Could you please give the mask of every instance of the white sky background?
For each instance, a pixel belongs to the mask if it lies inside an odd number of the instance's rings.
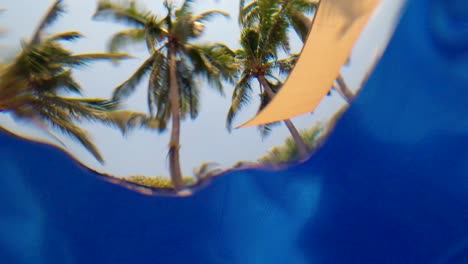
[[[230,135],[225,129],[225,119],[230,103],[232,86],[226,85],[224,98],[208,86],[201,83],[201,110],[198,118],[194,121],[184,120],[181,131],[181,162],[183,173],[188,176],[192,174],[193,168],[209,161],[219,162],[224,168],[242,160],[253,161],[262,156],[273,146],[282,145],[289,132],[283,125],[276,126],[270,136],[262,140],[256,128],[235,129]],[[117,130],[93,123],[84,125],[91,133],[106,161],[105,168],[98,164],[90,154],[77,144],[64,139],[77,158],[98,171],[120,176],[138,175],[155,176],[168,175],[167,148],[170,130],[160,135],[153,131],[135,130],[124,138]],[[78,30],[87,37],[66,46],[77,52],[88,52],[105,51],[107,42],[112,34],[126,27],[107,21],[94,21],[90,19],[96,8],[97,0],[65,0],[67,11],[49,31],[54,32]],[[391,28],[391,22],[403,0],[385,0],[378,17],[361,39],[351,58],[351,64],[342,71],[351,88],[356,89],[368,67],[379,53],[386,40],[382,35]],[[2,47],[1,56],[10,56],[19,46],[19,41],[29,37],[35,26],[53,0],[1,0],[0,7],[6,8],[7,12],[0,14],[0,25],[8,30],[7,36],[0,40]],[[109,98],[114,87],[129,77],[148,55],[143,45],[125,50],[138,58],[124,61],[117,67],[105,62],[95,63],[83,71],[76,71],[75,75],[85,90],[84,96]],[[237,22],[238,1],[228,0],[199,0],[194,4],[196,13],[211,9],[220,9],[231,13],[231,19],[219,17],[206,25],[204,41],[225,43],[232,48],[238,47],[239,29]],[[327,97],[313,115],[306,115],[292,120],[299,129],[312,127],[319,122],[329,119],[345,102],[335,93],[331,97]],[[133,110],[147,112],[145,80],[137,89],[137,93],[124,104]],[[255,114],[258,105],[257,101],[252,101],[251,107],[244,109],[236,120],[235,124],[241,124]],[[165,15],[162,1],[149,0],[138,1],[161,16]],[[15,127],[4,115],[0,120],[6,127]],[[302,45],[298,39],[293,47],[298,51]],[[36,136],[45,134],[35,131]]]

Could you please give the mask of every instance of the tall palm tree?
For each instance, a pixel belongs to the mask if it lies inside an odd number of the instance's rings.
[[[278,59],[277,47],[284,44],[286,23],[273,23],[273,17],[270,21],[266,19],[262,22],[242,29],[240,42],[241,48],[236,51],[236,60],[240,68],[240,78],[234,88],[232,98],[232,103],[227,116],[227,127],[229,131],[232,127],[232,123],[234,118],[243,107],[250,102],[252,90],[252,81],[257,79],[260,89],[260,95],[261,101],[259,111],[269,103],[275,96],[281,85],[278,78],[275,76],[275,72],[288,73],[292,68],[295,62],[296,57],[284,59]],[[283,121],[298,147],[300,158],[305,158],[308,153],[307,147],[293,123],[289,119]]]
[[[109,44],[110,51],[114,51],[126,45],[141,42],[146,43],[149,56],[137,70],[134,74],[115,89],[113,98],[117,100],[123,99],[133,93],[143,77],[149,74],[149,79],[147,89],[147,102],[149,110],[149,114],[164,123],[171,118],[171,134],[169,146],[169,159],[170,175],[176,190],[184,189],[185,184],[182,177],[179,154],[180,144],[180,121],[188,115],[193,119],[197,117],[199,106],[199,86],[195,78],[202,77],[223,95],[223,80],[233,82],[236,69],[233,59],[233,52],[227,47],[221,44],[207,45],[194,42],[204,33],[204,23],[218,15],[227,16],[227,13],[216,10],[207,11],[196,15],[192,13],[192,5],[193,1],[185,0],[179,9],[175,9],[171,1],[163,1],[167,13],[161,18],[132,1],[115,2],[107,0],[100,0],[94,18],[107,18],[132,26],[132,28],[117,32],[112,38]]]
[[[273,17],[277,24],[285,23],[289,26],[285,27],[281,27],[282,30],[286,30],[292,28],[303,43],[305,42],[310,31],[313,25],[313,21],[308,17],[319,8],[320,0],[255,0],[247,2],[246,0],[240,0],[239,23],[244,26],[250,26],[259,23],[263,23],[264,17]],[[346,84],[341,74],[336,79],[335,88],[347,103],[351,103],[355,96]],[[289,51],[289,39],[285,39],[282,46],[287,51]]]
[[[97,53],[75,54],[61,46],[61,41],[71,41],[82,37],[79,32],[72,31],[59,33],[49,36],[45,35],[45,29],[55,21],[64,11],[61,0],[56,0],[52,5],[35,30],[30,41],[22,43],[22,49],[14,60],[3,66],[0,75],[0,111],[12,113],[15,118],[26,119],[44,129],[48,131],[49,124],[67,134],[84,146],[96,159],[102,163],[103,159],[95,145],[88,137],[86,131],[73,123],[82,119],[95,120],[106,122],[112,122],[106,115],[107,111],[114,109],[117,105],[111,101],[95,98],[88,99],[84,98],[74,98],[63,95],[65,93],[75,93],[80,94],[81,88],[79,84],[72,76],[72,69],[81,67],[95,60],[113,60],[129,57],[123,54]]]

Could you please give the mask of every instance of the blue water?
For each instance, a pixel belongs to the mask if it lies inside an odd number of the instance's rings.
[[[306,164],[281,172],[246,171],[233,173],[221,178],[193,197],[180,199],[143,196],[100,180],[61,152],[48,146],[24,141],[5,134],[0,135],[0,263],[12,264],[125,263],[339,263],[468,263],[468,44],[468,30],[464,26],[468,18],[468,2],[456,0],[410,0],[402,20],[388,49],[363,91],[339,123],[326,145]]]

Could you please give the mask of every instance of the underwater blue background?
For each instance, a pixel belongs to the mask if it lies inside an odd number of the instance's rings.
[[[12,264],[29,263],[59,264],[78,263],[361,263],[468,263],[468,2],[464,0],[409,0],[405,13],[387,50],[364,89],[341,120],[323,148],[308,163],[280,172],[249,171],[232,173],[220,178],[196,195],[188,198],[165,198],[144,196],[105,182],[74,162],[70,157],[49,146],[25,141],[5,134],[0,134],[0,263]]]

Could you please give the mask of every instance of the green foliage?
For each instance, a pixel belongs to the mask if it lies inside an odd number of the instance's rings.
[[[174,186],[170,178],[164,177],[158,177],[138,176],[133,176],[126,178],[121,178],[126,181],[138,184],[144,186],[153,188],[164,189],[174,189]],[[185,183],[187,187],[196,183],[194,178],[190,177],[182,177]]]
[[[146,43],[149,56],[136,72],[114,90],[113,98],[120,101],[134,92],[145,76],[149,75],[147,89],[147,104],[150,117],[164,125],[170,118],[172,127],[169,148],[169,160],[172,183],[180,190],[184,184],[181,173],[179,153],[180,143],[180,121],[188,117],[194,119],[198,116],[200,104],[200,88],[196,78],[203,78],[223,95],[223,81],[233,82],[237,67],[233,58],[233,53],[227,46],[220,44],[199,44],[195,42],[203,33],[205,28],[204,23],[217,16],[228,16],[225,12],[217,10],[206,11],[200,14],[192,14],[192,1],[185,0],[180,8],[175,8],[172,1],[163,1],[167,13],[161,18],[132,1],[117,1],[100,0],[94,18],[107,18],[130,26],[133,28],[118,32],[113,36],[109,45],[109,50],[115,50],[127,45],[144,41]]]
[[[235,56],[240,72],[240,77],[233,90],[231,106],[228,111],[226,125],[228,131],[231,131],[233,122],[238,112],[251,102],[253,90],[253,81],[259,78],[265,78],[269,87],[264,87],[260,84],[261,90],[259,94],[261,101],[258,111],[261,111],[272,99],[263,89],[271,88],[275,94],[282,85],[275,73],[277,72],[285,74],[288,74],[297,60],[297,56],[279,59],[277,53],[276,49],[281,42],[281,39],[269,39],[261,35],[264,30],[260,29],[260,25],[255,26],[242,29],[240,42],[241,48],[236,51]]]
[[[199,180],[209,178],[217,175],[223,172],[222,171],[218,166],[220,164],[213,162],[206,162],[202,164],[198,168],[194,170],[194,174],[197,178]]]
[[[232,58],[234,53],[226,46],[222,44],[199,44],[194,42],[204,31],[204,23],[217,16],[228,16],[224,11],[213,10],[193,15],[191,5],[193,1],[185,1],[180,8],[175,9],[172,3],[165,1],[166,14],[160,17],[133,1],[118,1],[100,0],[94,17],[98,19],[108,19],[134,27],[117,32],[111,39],[109,46],[109,51],[115,51],[132,44],[144,42],[150,55],[137,70],[134,74],[115,89],[113,96],[114,100],[121,100],[131,95],[146,76],[150,75],[147,88],[147,103],[150,116],[165,122],[171,117],[169,94],[170,83],[169,72],[169,47],[172,46],[176,49],[177,61],[176,75],[180,93],[180,110],[182,118],[189,116],[193,119],[198,116],[199,108],[199,86],[195,78],[202,78],[223,95],[223,81],[233,82],[237,68]]]
[[[283,50],[289,52],[289,39],[287,35],[287,31],[290,25],[288,20],[284,13],[285,8],[289,6],[289,1],[267,0],[256,0],[251,2],[243,1],[240,2],[240,9],[239,22],[241,26],[240,49],[236,51],[236,62],[238,63],[240,71],[240,78],[235,87],[232,96],[232,103],[227,115],[226,124],[228,131],[231,131],[233,122],[238,112],[251,102],[253,92],[252,87],[253,81],[258,80],[260,87],[260,104],[257,112],[259,112],[267,106],[272,99],[272,93],[268,94],[267,90],[271,90],[274,95],[281,88],[282,84],[280,77],[288,75],[298,59],[298,55],[292,55],[286,58],[279,58],[279,50]],[[271,124],[258,127],[262,136],[268,135],[275,124]]]
[[[277,37],[286,37],[288,29],[292,29],[304,44],[313,25],[313,20],[309,17],[315,13],[320,3],[320,0],[288,0],[284,1],[280,0],[254,0],[247,3],[243,0],[240,3],[240,8],[239,23],[245,26],[249,26],[261,24],[281,24],[281,27],[275,26],[273,29]],[[337,80],[338,84],[334,87],[348,104],[354,99],[354,94],[349,88],[343,80],[341,74]],[[282,47],[286,52],[289,52],[289,40],[285,39],[282,43],[279,43],[278,47]],[[292,69],[292,67],[286,69],[289,73]]]
[[[309,129],[302,131],[301,136],[306,144],[307,145],[308,153],[311,155],[321,146],[323,145],[326,139],[333,130],[339,120],[348,108],[347,106],[344,106],[334,114],[332,118],[323,126],[317,125]],[[275,147],[269,150],[268,154],[258,160],[260,164],[271,166],[279,165],[287,163],[291,163],[300,160],[297,145],[292,137],[288,137],[282,146]]]
[[[264,165],[276,165],[285,163],[289,163],[297,161],[301,159],[298,148],[296,143],[292,137],[289,137],[285,139],[284,145],[272,148],[267,155],[259,159],[259,162]],[[300,134],[307,147],[309,153],[312,153],[320,144],[323,137],[323,129],[319,126],[315,126],[312,128],[307,130],[303,130]]]
[[[288,0],[284,1],[280,0],[257,0],[249,1],[241,0],[240,3],[239,23],[242,25],[250,27],[250,26],[260,24],[266,24],[275,31],[270,33],[285,36],[289,28],[293,29],[303,42],[304,42],[310,30],[312,22],[308,16],[309,16],[315,12],[319,4],[319,0]],[[283,46],[288,51],[288,41],[284,39]],[[276,28],[282,30],[279,32]],[[281,28],[277,26],[281,24]]]
[[[37,27],[30,42],[23,43],[22,49],[15,59],[3,66],[0,75],[0,110],[12,113],[14,117],[28,120],[42,128],[47,129],[47,123],[51,126],[70,136],[82,145],[100,162],[104,161],[96,147],[89,138],[86,131],[73,123],[82,119],[101,121],[111,125],[112,120],[106,119],[105,113],[116,108],[117,104],[112,101],[95,98],[90,99],[65,97],[57,94],[64,93],[81,93],[81,87],[72,75],[72,69],[84,66],[96,60],[111,60],[129,58],[124,54],[95,53],[75,54],[61,46],[61,41],[73,41],[81,37],[80,33],[75,31],[63,32],[47,37],[44,32],[64,11],[61,0],[56,0]]]
[[[116,110],[114,111],[109,111],[105,113],[105,117],[104,119],[112,121],[121,131],[124,135],[129,129],[136,128],[143,128],[162,131],[166,129],[166,124],[163,119],[162,121],[154,118],[144,113],[126,110]]]

